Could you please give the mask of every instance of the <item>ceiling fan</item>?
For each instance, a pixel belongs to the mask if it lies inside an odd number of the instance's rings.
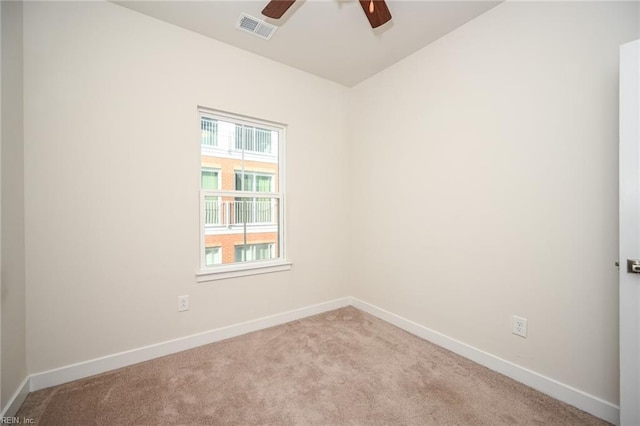
[[[388,8],[384,0],[358,0],[363,9],[370,23],[372,28],[376,28],[391,20],[392,17]],[[280,19],[284,14],[293,4],[297,0],[271,0],[262,11],[262,14],[270,18],[276,19]]]

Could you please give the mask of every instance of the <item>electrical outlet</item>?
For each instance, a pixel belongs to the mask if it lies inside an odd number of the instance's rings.
[[[527,319],[513,315],[512,318],[512,333],[526,338],[527,334]]]
[[[183,296],[178,296],[178,311],[185,311],[189,310],[189,298],[188,294]]]

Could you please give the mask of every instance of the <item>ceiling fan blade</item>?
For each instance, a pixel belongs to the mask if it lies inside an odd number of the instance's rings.
[[[359,0],[359,4],[360,3],[370,23],[372,28],[376,28],[382,25],[391,20],[392,16],[384,0]],[[373,4],[373,12],[371,12],[371,7]]]
[[[293,4],[296,0],[271,0],[263,10],[262,9],[262,14],[270,18],[277,19],[281,18],[284,14]]]

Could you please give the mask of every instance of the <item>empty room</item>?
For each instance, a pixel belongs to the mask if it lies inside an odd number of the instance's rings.
[[[239,425],[640,424],[640,210],[639,72],[640,4],[636,1],[397,1],[393,0],[203,1],[94,1],[1,1],[0,217],[1,221],[0,424],[84,425],[231,424]]]

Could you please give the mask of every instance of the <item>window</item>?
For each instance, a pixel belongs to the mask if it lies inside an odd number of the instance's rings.
[[[214,225],[220,223],[221,215],[220,213],[221,205],[217,196],[206,195],[204,202],[204,215],[205,225]],[[201,168],[201,190],[219,190],[220,186],[219,171],[215,169],[204,167]],[[207,267],[212,265],[207,263]]]
[[[205,247],[205,266],[211,266],[222,263],[222,255],[221,251],[222,251],[220,247]]]
[[[281,158],[284,130],[282,126],[228,114],[200,109],[201,146],[200,167],[200,215],[201,219],[200,268],[197,280],[202,281],[240,275],[289,269],[291,264],[285,261],[283,231],[283,166]]]
[[[274,251],[273,249],[274,247],[273,243],[265,243],[263,244],[256,244],[240,245],[235,247],[235,261],[238,262],[253,260],[259,260],[272,259]]]
[[[219,189],[219,174],[218,170],[203,167],[201,171],[201,189],[214,190]]]
[[[206,146],[217,146],[217,121],[211,118],[201,117],[201,145]]]

